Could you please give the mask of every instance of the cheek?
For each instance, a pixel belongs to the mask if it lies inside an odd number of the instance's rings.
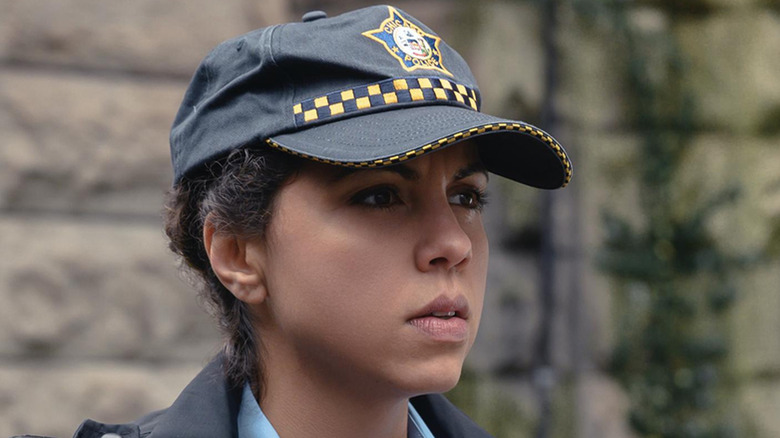
[[[268,239],[272,244],[268,262],[267,279],[273,310],[278,317],[277,323],[313,330],[325,329],[335,337],[355,335],[353,325],[370,324],[376,325],[394,315],[377,310],[399,308],[401,296],[397,290],[408,275],[406,264],[411,265],[411,255],[404,255],[407,243],[400,239],[387,239],[380,227],[369,229],[344,219],[332,220],[327,216],[314,212],[304,215],[286,216],[269,229]]]
[[[399,343],[399,332],[405,324],[405,302],[415,291],[405,286],[404,279],[410,276],[396,263],[388,263],[388,258],[397,260],[402,257],[391,247],[376,245],[366,245],[351,227],[329,226],[318,230],[285,235],[284,244],[274,255],[273,272],[269,280],[269,309],[273,318],[271,330],[276,333],[275,339],[287,349],[292,348],[303,361],[335,375],[342,369],[350,369],[357,373],[379,373],[385,363],[393,363],[408,354],[407,348]]]
[[[474,327],[472,340],[473,341],[480,323],[484,300],[489,258],[489,243],[482,224],[481,220],[476,231],[469,233],[472,244],[472,257],[469,276],[473,292],[473,297],[470,297]]]

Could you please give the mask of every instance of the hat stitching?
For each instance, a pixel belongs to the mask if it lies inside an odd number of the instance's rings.
[[[570,181],[572,174],[572,167],[567,155],[557,141],[543,131],[522,123],[498,123],[484,125],[457,132],[451,135],[401,154],[369,161],[354,162],[325,159],[289,149],[270,138],[264,141],[270,146],[290,154],[326,164],[357,168],[371,168],[382,167],[398,163],[427,153],[442,147],[475,135],[483,134],[489,131],[522,131],[543,141],[548,145],[561,161],[564,171],[564,180],[560,188],[565,187]]]

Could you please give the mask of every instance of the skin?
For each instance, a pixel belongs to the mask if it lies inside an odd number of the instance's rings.
[[[271,221],[262,240],[246,240],[216,232],[207,219],[203,239],[217,276],[236,296],[252,306],[263,347],[265,388],[260,405],[280,436],[313,437],[406,437],[407,398],[420,394],[448,391],[458,382],[464,360],[476,336],[484,297],[489,248],[479,206],[488,181],[472,144],[465,142],[392,167],[373,170],[349,171],[333,166],[310,162],[278,193]],[[431,301],[442,297],[467,303],[465,336],[442,340],[410,323]]]

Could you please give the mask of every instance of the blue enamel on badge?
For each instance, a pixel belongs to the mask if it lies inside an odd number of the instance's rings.
[[[439,47],[440,38],[434,35],[426,33],[419,27],[405,18],[394,7],[388,7],[390,16],[380,24],[379,28],[365,32],[363,35],[383,44],[386,50],[399,61],[404,69],[410,72],[419,69],[436,70],[452,76],[442,64],[442,59]]]

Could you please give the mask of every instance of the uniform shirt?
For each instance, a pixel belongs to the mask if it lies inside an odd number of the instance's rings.
[[[279,438],[279,436],[259,406],[248,384],[244,386],[241,403],[238,415],[238,438]],[[409,415],[408,417],[407,438],[435,438],[410,402],[409,401],[408,406]]]
[[[237,438],[239,434],[238,419],[244,392],[243,385],[236,387],[229,382],[224,370],[225,358],[221,353],[213,359],[187,386],[169,408],[150,413],[134,422],[122,424],[108,424],[86,419],[75,433],[74,438],[100,438],[108,434],[116,434],[126,438],[168,438],[174,436],[196,438]],[[409,399],[413,407],[409,409],[413,432],[421,433],[414,438],[446,437],[457,438],[493,438],[478,426],[440,394],[427,394]],[[251,422],[260,417],[243,413]],[[252,397],[251,403],[246,403],[247,409],[257,405]],[[415,411],[423,421],[415,419]],[[250,432],[244,432],[244,438],[248,438]],[[424,423],[428,431],[421,428]]]

